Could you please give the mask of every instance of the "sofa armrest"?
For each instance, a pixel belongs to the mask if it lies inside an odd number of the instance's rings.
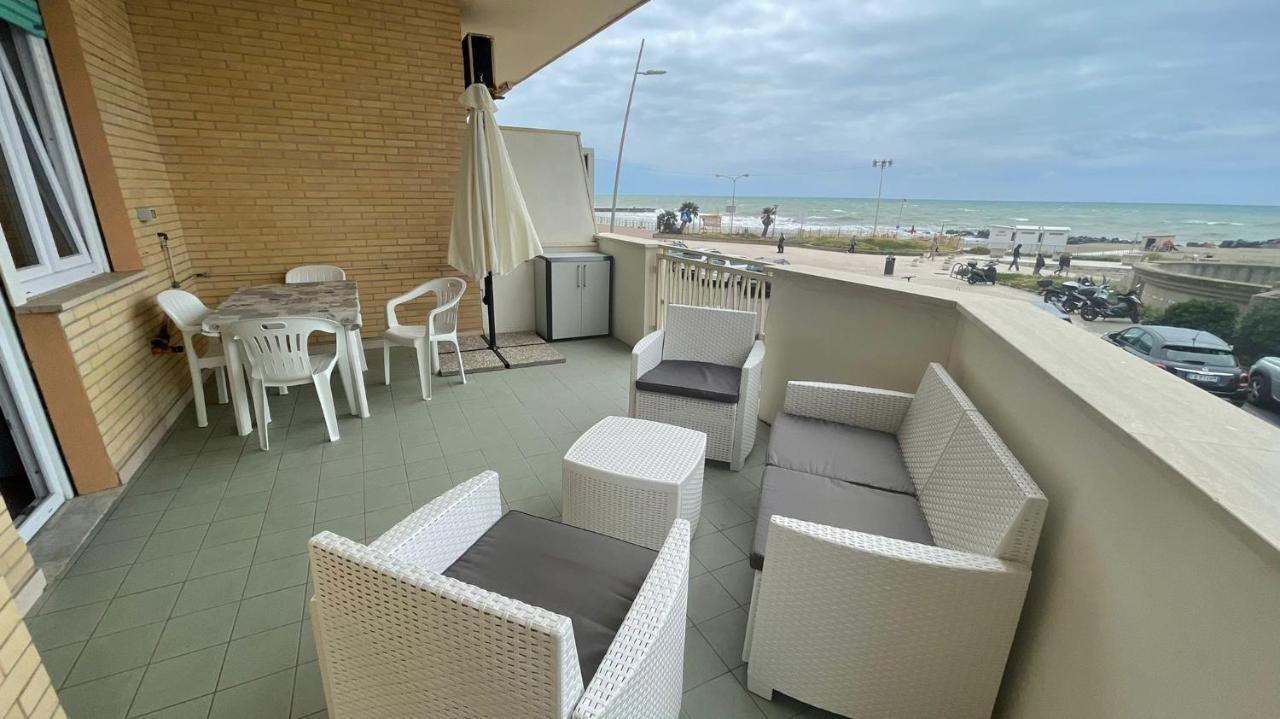
[[[666,717],[678,715],[681,704],[685,629],[689,573],[690,525],[685,519],[676,519],[650,571],[592,681],[587,687],[573,714],[576,719],[585,719],[606,716],[643,716]]]
[[[804,381],[790,381],[787,385],[783,411],[793,415],[807,417],[896,434],[910,408],[914,394],[896,391],[831,383]]]
[[[995,558],[857,532],[774,515],[770,524],[766,561],[755,600],[749,663],[750,681],[758,688],[776,689],[846,714],[857,708],[890,706],[892,716],[990,716],[1031,574],[1027,567]]]
[[[450,565],[500,518],[502,514],[499,477],[495,472],[486,471],[446,492],[402,520],[368,546],[374,550],[396,559],[432,572],[442,572]]]

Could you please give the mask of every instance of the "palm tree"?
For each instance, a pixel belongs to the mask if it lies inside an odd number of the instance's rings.
[[[763,227],[761,237],[767,236],[776,219],[777,211],[777,205],[763,208],[761,216],[761,220]]]
[[[700,208],[698,204],[692,201],[685,201],[680,206],[678,211],[680,219],[680,232],[683,233],[688,225],[692,222],[694,218],[698,217]]]

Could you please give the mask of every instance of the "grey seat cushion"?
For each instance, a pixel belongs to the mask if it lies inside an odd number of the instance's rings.
[[[915,488],[904,462],[896,437],[889,433],[855,427],[838,423],[779,412],[772,426],[767,455],[767,463],[778,467],[842,480],[884,490],[914,495]]]
[[[640,390],[726,403],[738,403],[742,368],[688,360],[663,360],[654,368],[637,379],[636,386]]]
[[[572,621],[581,674],[585,686],[590,683],[657,557],[655,551],[596,533],[512,510],[504,515],[442,574],[469,584],[566,616]]]
[[[934,544],[928,525],[916,499],[908,495],[880,490],[840,480],[771,466],[765,469],[750,563],[752,568],[758,570],[763,568],[770,518],[776,515],[928,545]]]

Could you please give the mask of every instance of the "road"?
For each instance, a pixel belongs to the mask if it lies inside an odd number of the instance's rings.
[[[931,260],[920,257],[902,256],[896,263],[895,276],[904,280],[909,277],[913,283],[944,288],[960,292],[994,296],[1020,301],[1037,303],[1042,301],[1038,294],[999,285],[970,285],[949,276],[949,270],[955,260],[941,257]],[[882,276],[885,258],[881,255],[869,254],[851,254],[804,247],[788,246],[783,256],[792,264],[797,265],[848,271],[853,274]],[[775,248],[760,244],[702,241],[691,238],[688,245],[695,249],[706,247],[718,249],[725,253],[768,261],[778,257]],[[1073,315],[1072,325],[1096,336],[1126,328],[1133,324],[1126,320],[1112,319],[1087,322]],[[1280,429],[1280,412],[1245,404],[1244,410]],[[1001,263],[1001,270],[1005,267],[1007,261]]]

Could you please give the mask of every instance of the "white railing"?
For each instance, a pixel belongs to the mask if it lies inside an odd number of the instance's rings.
[[[757,335],[763,336],[770,292],[770,275],[764,265],[722,255],[683,248],[663,247],[658,259],[656,323],[660,330],[664,325],[667,304],[678,304],[748,311],[757,313]]]

